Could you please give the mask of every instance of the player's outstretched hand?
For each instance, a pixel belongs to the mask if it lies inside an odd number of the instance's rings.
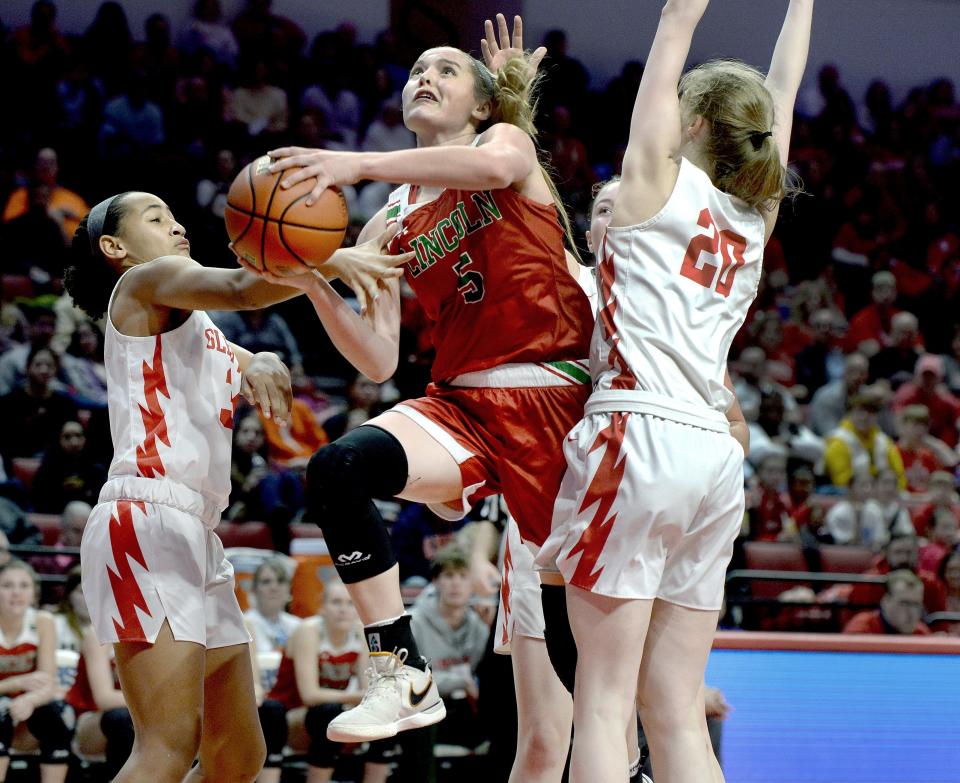
[[[291,378],[288,368],[275,354],[268,352],[260,352],[253,355],[243,375],[241,393],[250,403],[258,407],[265,417],[283,424],[289,421],[293,398]]]
[[[298,183],[316,177],[316,182],[305,202],[308,207],[315,203],[325,189],[335,185],[353,184],[361,179],[360,158],[362,153],[336,151],[298,147],[283,147],[267,152],[272,161],[269,169],[272,173],[287,172],[281,181],[281,187],[288,188]]]
[[[492,20],[486,20],[484,24],[485,36],[481,41],[481,49],[484,61],[490,71],[495,74],[509,59],[517,57],[527,57],[531,78],[535,72],[547,51],[546,47],[541,46],[527,56],[523,48],[522,25],[522,20],[519,15],[515,15],[512,38],[510,35],[504,15],[497,13],[496,18],[499,34],[499,42],[495,33]]]
[[[361,244],[348,248],[339,248],[318,270],[328,279],[338,278],[353,290],[359,302],[361,313],[365,313],[370,304],[376,300],[383,288],[383,281],[401,277],[403,273],[403,265],[411,261],[415,256],[415,252],[407,252],[394,255],[388,255],[388,244],[396,230],[388,230],[381,235]]]

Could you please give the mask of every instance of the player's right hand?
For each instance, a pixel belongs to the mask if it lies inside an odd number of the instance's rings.
[[[497,38],[492,21],[488,19],[484,22],[485,36],[481,41],[481,50],[485,64],[492,73],[496,74],[499,70],[508,60],[518,57],[526,57],[532,78],[547,52],[546,47],[541,46],[528,56],[524,50],[522,32],[522,19],[518,14],[514,18],[513,34],[511,38],[504,15],[498,13],[496,17],[499,33],[499,42]]]
[[[274,354],[269,352],[260,352],[253,355],[242,375],[241,394],[261,411],[266,418],[275,420],[281,425],[289,421],[293,398],[292,385],[289,371],[285,364]]]
[[[382,281],[403,277],[403,265],[410,262],[415,256],[414,251],[392,255],[387,255],[388,243],[395,232],[389,229],[381,235],[361,244],[348,248],[339,248],[318,270],[328,279],[338,278],[353,290],[359,302],[361,313],[366,313],[369,305],[377,299],[383,289]]]

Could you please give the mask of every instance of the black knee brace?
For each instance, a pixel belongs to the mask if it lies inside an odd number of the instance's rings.
[[[132,752],[135,736],[135,732],[131,716],[127,708],[119,707],[105,712],[101,715],[100,728],[106,739],[106,748],[105,753],[107,778],[111,779],[117,775]]]
[[[311,459],[307,471],[307,511],[321,528],[333,561],[344,583],[353,583],[384,573],[396,563],[388,533],[372,498],[390,498],[402,491],[407,482],[408,468],[406,455],[400,442],[391,434],[375,426],[364,425],[317,451]]]
[[[54,701],[36,708],[26,722],[30,732],[38,741],[40,748],[40,760],[42,764],[67,764],[70,756],[70,746],[75,726],[75,716],[72,708],[61,701]]]
[[[328,724],[343,711],[339,704],[320,704],[309,708],[306,713],[304,727],[310,739],[306,762],[311,766],[322,768],[329,768],[334,767],[340,753],[341,745],[328,739],[326,733]]]
[[[259,708],[258,712],[267,750],[265,768],[278,768],[282,766],[283,758],[283,750],[288,740],[288,726],[286,718],[286,709],[282,703],[274,700],[265,700]]]
[[[548,655],[558,677],[567,690],[573,695],[577,660],[577,649],[567,613],[565,587],[560,585],[551,585],[541,584],[541,597],[545,620],[544,634]]]

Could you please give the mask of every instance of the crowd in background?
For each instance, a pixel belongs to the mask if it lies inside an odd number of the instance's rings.
[[[925,615],[960,611],[960,499],[957,494],[960,428],[960,190],[960,104],[948,79],[916,87],[899,103],[881,78],[861,96],[848,94],[839,69],[825,65],[800,97],[790,159],[804,191],[784,207],[766,254],[758,296],[730,354],[730,370],[752,437],[744,478],[747,510],[732,567],[748,565],[751,542],[798,543],[809,569],[818,570],[821,547],[843,545],[869,550],[869,574],[897,573],[883,586],[856,585],[790,592],[799,607],[759,622],[764,626],[926,634]],[[121,3],[103,2],[83,34],[67,36],[58,29],[55,3],[37,0],[27,26],[0,30],[0,58],[14,118],[0,124],[0,272],[0,411],[0,546],[40,543],[34,514],[62,515],[59,547],[74,548],[111,462],[102,325],[88,321],[63,292],[62,276],[73,232],[90,205],[115,192],[134,188],[159,193],[187,228],[195,258],[207,265],[233,265],[222,221],[227,189],[245,163],[280,143],[349,150],[392,150],[412,146],[413,136],[403,126],[399,92],[408,75],[391,30],[366,45],[348,21],[329,31],[308,31],[272,12],[270,0],[250,0],[236,18],[224,18],[218,0],[197,0],[190,21],[176,30],[162,11],[149,16],[143,30],[131,30]],[[430,334],[423,314],[409,289],[404,297],[400,362],[395,378],[381,385],[353,372],[318,329],[310,305],[296,300],[261,312],[211,314],[227,338],[255,351],[275,351],[291,369],[296,397],[291,423],[283,427],[244,408],[235,417],[231,497],[226,520],[267,522],[277,551],[287,551],[290,525],[305,519],[303,473],[311,453],[401,399],[420,395],[430,375]],[[643,62],[629,61],[610,83],[592,90],[587,68],[568,51],[563,31],[549,32],[538,118],[541,147],[580,235],[587,225],[592,186],[618,170]],[[458,531],[416,504],[403,504],[394,512],[393,534],[404,580],[419,587],[438,575],[431,560]],[[346,190],[352,222],[347,242],[385,201],[390,185],[362,183]],[[65,575],[75,563],[73,556],[52,554],[33,559],[39,572]],[[473,652],[457,663],[457,688],[472,698],[477,657]],[[852,607],[842,621],[818,622],[817,605],[840,602]],[[954,632],[958,626],[943,620],[933,631]],[[45,601],[65,597],[53,589]]]

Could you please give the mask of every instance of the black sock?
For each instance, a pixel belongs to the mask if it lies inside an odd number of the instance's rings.
[[[369,652],[393,652],[402,649],[406,649],[407,653],[406,665],[422,670],[427,668],[427,660],[421,656],[411,629],[411,616],[406,614],[387,624],[366,626],[364,630]]]

